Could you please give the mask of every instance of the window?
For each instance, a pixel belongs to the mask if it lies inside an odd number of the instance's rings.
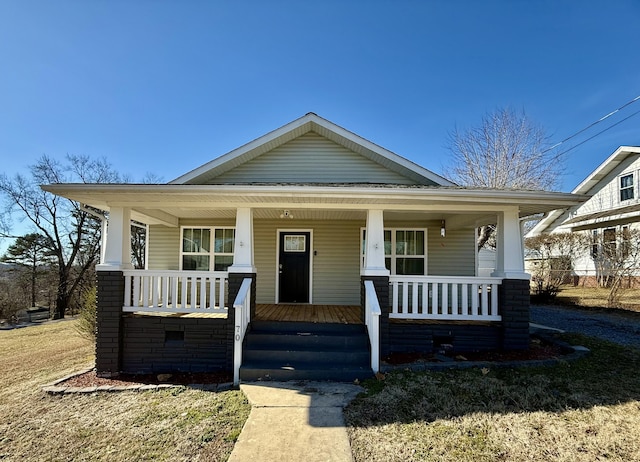
[[[591,257],[595,259],[598,255],[598,246],[599,248],[598,241],[598,231],[599,230],[595,229],[592,232],[592,240]]]
[[[621,242],[620,246],[621,248],[622,258],[625,259],[629,257],[630,248],[631,244],[631,232],[629,226],[622,226],[621,231]]]
[[[392,275],[425,275],[427,267],[426,262],[426,229],[384,229],[384,236],[385,258],[385,265]],[[362,264],[364,267],[364,254],[366,250],[366,230],[362,229]]]
[[[226,271],[233,263],[235,228],[206,228],[182,228],[182,235],[181,258],[181,269],[188,271]],[[214,240],[212,245],[212,235]]]
[[[611,257],[615,256],[616,252],[617,243],[616,242],[616,228],[608,228],[603,231],[603,247],[604,253],[607,257]]]
[[[632,172],[631,174],[627,174],[620,177],[620,202],[624,201],[629,200],[634,198],[634,176]]]

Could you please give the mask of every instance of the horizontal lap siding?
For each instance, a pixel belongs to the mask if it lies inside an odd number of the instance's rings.
[[[312,230],[313,246],[311,253],[315,251],[318,255],[312,255],[313,275],[313,304],[358,305],[360,300],[359,232],[363,223],[359,221],[328,221],[324,222],[293,220],[263,221],[255,220],[254,225],[254,234],[255,262],[257,269],[257,303],[274,303],[276,295],[277,230]]]
[[[149,226],[148,257],[147,268],[151,270],[179,270],[179,263],[180,229],[167,227],[158,225]]]
[[[223,174],[209,181],[210,184],[266,182],[280,182],[347,183],[353,182],[367,183],[416,184],[414,181],[388,169],[315,133],[310,132]]]
[[[446,230],[446,235],[443,239],[440,234],[440,228],[429,228],[428,247],[428,275],[466,276],[475,276],[476,270],[476,251],[475,234],[473,229],[451,230]]]

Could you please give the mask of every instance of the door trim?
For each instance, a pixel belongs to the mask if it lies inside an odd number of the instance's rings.
[[[280,303],[279,299],[280,279],[279,273],[280,255],[280,237],[282,233],[295,233],[302,232],[309,233],[309,279],[308,283],[309,291],[309,300],[308,304],[313,304],[313,270],[314,246],[313,229],[303,228],[276,228],[276,247],[275,270],[275,302],[276,304]]]

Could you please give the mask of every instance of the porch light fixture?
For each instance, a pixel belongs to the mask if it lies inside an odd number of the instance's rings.
[[[445,220],[442,220],[441,223],[440,235],[444,238],[446,234]]]
[[[280,218],[282,219],[286,218],[293,219],[294,217],[290,212],[289,210],[284,210],[282,214],[280,214]]]

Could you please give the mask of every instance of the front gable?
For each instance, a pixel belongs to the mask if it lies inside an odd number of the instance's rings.
[[[207,184],[287,183],[309,183],[320,184],[343,183],[404,184],[417,184],[417,181],[385,167],[314,132],[309,132],[303,135],[228,171],[208,179]]]
[[[216,185],[225,184],[294,184],[307,183],[331,185],[348,183],[363,184],[385,184],[439,186],[454,186],[451,182],[416,164],[309,112],[303,117],[288,124],[206,164],[174,180],[170,184]]]

